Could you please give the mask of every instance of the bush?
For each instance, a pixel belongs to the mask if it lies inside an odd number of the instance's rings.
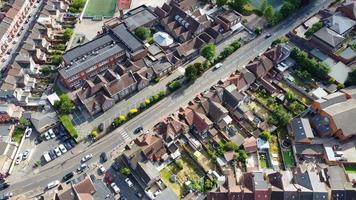
[[[245,162],[248,156],[247,155],[245,150],[242,149],[238,150],[238,152],[237,157],[236,157],[238,161],[243,162]]]
[[[314,24],[303,34],[308,38],[312,36],[312,35],[323,27],[323,23],[322,22],[318,22]]]
[[[132,117],[136,115],[137,113],[138,115],[139,110],[135,108],[133,109],[131,109],[128,114],[128,117]]]
[[[262,29],[260,27],[256,27],[254,31],[257,35],[260,35],[262,33]]]
[[[178,81],[173,81],[169,83],[168,86],[168,87],[171,92],[175,91],[181,87],[181,83]]]
[[[182,160],[175,160],[175,163],[178,169],[181,170],[183,169],[183,164]]]
[[[267,130],[264,130],[259,136],[260,138],[267,141],[271,141],[272,137],[271,133]]]
[[[156,77],[152,80],[156,83],[158,83],[160,81],[160,77]]]
[[[96,139],[98,135],[98,133],[96,129],[92,130],[92,132],[90,133],[90,137],[94,139]]]
[[[148,28],[142,26],[135,29],[135,35],[141,39],[142,40],[147,40],[151,35],[151,30]]]
[[[69,41],[72,36],[74,32],[73,29],[69,28],[66,28],[63,34],[63,36],[64,40]]]
[[[213,189],[216,184],[215,180],[211,180],[210,178],[206,178],[204,181],[204,189],[205,191],[209,191]]]
[[[65,45],[63,44],[59,44],[55,46],[54,47],[55,50],[64,51],[65,49]]]
[[[145,99],[145,102],[144,102],[146,106],[150,105],[151,103],[152,102],[148,99]]]
[[[126,167],[122,167],[120,170],[120,173],[124,176],[128,176],[132,173],[131,172],[130,168]]]
[[[283,43],[287,43],[289,40],[289,38],[285,36],[282,36],[278,38],[272,42],[273,45],[282,44]]]
[[[76,139],[77,137],[78,139],[78,135],[77,131],[72,123],[72,122],[69,116],[67,115],[60,115],[60,118],[59,116],[60,121],[64,127],[71,136]]]

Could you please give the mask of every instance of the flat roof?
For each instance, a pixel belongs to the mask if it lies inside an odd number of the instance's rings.
[[[143,26],[157,19],[157,16],[149,10],[146,6],[143,5],[139,7],[130,11],[125,15],[123,20],[128,28],[128,29],[133,30],[141,26]]]

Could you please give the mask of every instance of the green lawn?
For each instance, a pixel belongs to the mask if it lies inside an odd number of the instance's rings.
[[[116,7],[117,0],[89,0],[87,7],[86,7],[84,15],[87,16],[107,16],[111,17],[114,15]]]
[[[349,165],[345,166],[345,171],[348,173],[352,174],[356,174],[356,166],[352,165]]]
[[[260,167],[263,168],[267,168],[267,162],[266,158],[264,154],[261,154],[260,157]]]
[[[294,159],[293,154],[291,149],[287,150],[282,150],[282,154],[285,167],[286,168],[288,168],[294,166]]]
[[[62,123],[65,128],[73,138],[77,138],[78,136],[77,130],[75,128],[69,116],[67,115],[61,115],[60,118],[61,123]]]

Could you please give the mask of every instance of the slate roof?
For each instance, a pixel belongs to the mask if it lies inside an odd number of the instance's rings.
[[[244,96],[236,90],[236,86],[234,85],[230,85],[226,87],[225,87],[223,91],[223,93],[222,100],[224,105],[226,105],[232,109],[236,109],[239,103],[243,100]]]
[[[306,118],[294,118],[291,122],[291,127],[294,134],[295,139],[297,142],[307,138],[309,139],[314,138],[314,136],[308,119]]]
[[[132,33],[126,28],[125,24],[122,23],[111,29],[111,31],[119,40],[121,42],[132,52],[134,52],[140,49],[143,49],[143,43]]]
[[[342,35],[346,32],[354,27],[356,23],[355,21],[349,18],[345,17],[340,14],[337,13],[327,19],[327,24],[329,28],[337,33]]]
[[[313,34],[313,35],[327,44],[332,47],[336,47],[343,42],[345,38],[341,35],[330,29],[326,27],[324,27],[320,29],[320,30]]]
[[[263,54],[259,59],[247,65],[246,68],[247,69],[253,73],[256,77],[256,78],[260,78],[265,76],[273,67],[273,62],[265,56]]]
[[[336,11],[340,11],[341,12],[349,18],[355,20],[356,20],[356,3],[351,1],[348,1],[350,2],[344,4],[336,9]]]

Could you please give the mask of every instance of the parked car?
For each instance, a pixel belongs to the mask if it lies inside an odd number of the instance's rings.
[[[19,165],[22,159],[22,155],[21,154],[16,158],[15,165]]]
[[[12,192],[8,192],[6,193],[1,196],[0,195],[0,200],[6,200],[10,199],[13,195],[13,193]]]
[[[27,127],[25,131],[25,138],[29,138],[31,136],[32,132],[32,128]]]
[[[143,127],[141,126],[139,127],[137,127],[134,131],[135,134],[140,133],[142,130],[143,132]]]
[[[217,70],[218,69],[221,67],[222,67],[223,64],[222,63],[218,63],[214,65],[213,69]]]
[[[93,174],[91,174],[90,177],[91,180],[94,181],[96,180],[96,176]]]
[[[48,132],[47,133],[46,131],[44,135],[46,140],[50,140],[51,138],[51,137]]]
[[[68,140],[72,147],[75,147],[77,143],[76,143],[74,139],[70,139]]]
[[[73,149],[72,148],[72,147],[70,143],[69,142],[65,142],[64,145],[67,150]]]
[[[48,132],[48,133],[53,140],[55,137],[56,137],[54,133],[53,129],[49,129]]]
[[[24,151],[22,155],[22,159],[25,160],[29,157],[31,150],[28,149]]]
[[[269,33],[265,35],[265,39],[266,39],[272,36],[270,33]]]
[[[65,182],[69,180],[74,176],[74,172],[71,172],[69,173],[64,176],[63,177],[62,179],[64,183]]]
[[[57,159],[57,156],[54,150],[52,148],[50,151],[49,149],[49,153],[48,151],[50,158],[51,156],[51,158],[53,161],[56,157]]]
[[[88,154],[82,158],[81,161],[82,162],[84,163],[85,162],[91,159],[93,156],[92,154]]]
[[[119,171],[120,168],[118,163],[116,162],[114,162],[112,166],[112,167],[115,171]]]
[[[80,173],[84,171],[84,169],[88,168],[86,167],[88,166],[84,163],[80,165],[77,169],[78,172]]]
[[[42,143],[43,139],[41,135],[38,135],[35,139],[35,144],[39,144]]]
[[[61,145],[60,143],[59,148],[60,150],[63,154],[67,152],[67,150],[62,143]]]
[[[61,156],[62,154],[59,148],[60,147],[56,147],[54,150],[55,153],[57,157]]]
[[[51,182],[47,185],[47,189],[51,189],[59,185],[61,183],[57,180]]]
[[[107,156],[105,152],[103,152],[100,154],[100,158],[103,163],[107,161]]]
[[[133,187],[133,185],[132,181],[128,178],[126,178],[125,181],[129,187]]]
[[[115,182],[112,182],[110,185],[113,190],[116,194],[120,193],[120,189],[119,188],[116,184]]]
[[[9,184],[5,182],[5,183],[0,184],[0,190],[3,190],[9,187],[10,185]]]
[[[99,172],[102,174],[104,174],[106,171],[105,167],[102,165],[100,165],[99,168]]]
[[[136,195],[137,197],[142,198],[144,196],[139,192],[137,192]]]
[[[46,162],[50,162],[52,159],[52,158],[49,154],[49,152],[45,152],[44,151],[43,156]]]

